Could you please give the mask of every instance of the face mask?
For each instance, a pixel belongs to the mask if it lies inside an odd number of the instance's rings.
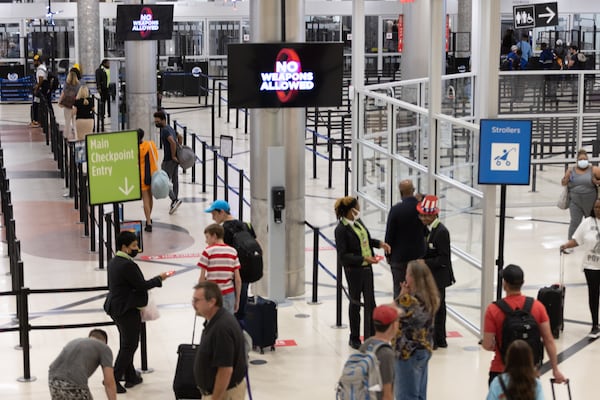
[[[139,251],[138,249],[132,249],[130,253],[129,254],[129,255],[131,258],[135,258],[137,255]]]
[[[582,159],[583,160],[578,160],[577,165],[578,163],[578,167],[582,169],[586,169],[587,168],[589,164],[588,160]]]
[[[163,126],[159,123],[155,123],[155,125],[157,128],[161,128]]]
[[[354,220],[358,220],[360,217],[360,211],[359,211],[355,209],[353,209],[352,212],[353,212]]]

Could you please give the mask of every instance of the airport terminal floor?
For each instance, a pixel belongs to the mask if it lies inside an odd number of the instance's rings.
[[[17,236],[20,240],[25,274],[25,286],[33,289],[106,286],[106,270],[98,270],[97,253],[91,252],[72,199],[65,197],[64,181],[58,175],[56,164],[40,128],[29,128],[29,104],[0,106],[0,137],[14,205]],[[204,194],[200,184],[192,184],[189,173],[180,175],[180,197],[184,202],[175,214],[169,215],[169,199],[154,201],[153,232],[144,234],[144,249],[137,261],[147,278],[168,270],[176,270],[177,274],[152,292],[161,314],[160,319],[147,323],[148,365],[154,371],[143,375],[143,383],[119,395],[118,399],[173,399],[172,385],[179,344],[191,342],[194,313],[191,305],[192,287],[198,279],[197,257],[205,246],[203,228],[211,222],[210,214],[202,212],[212,200],[212,186]],[[253,400],[333,399],[335,385],[345,360],[352,350],[348,345],[348,328],[335,328],[335,279],[320,270],[318,283],[319,305],[309,305],[312,286],[312,232],[306,231],[306,293],[279,306],[279,338],[276,351],[251,352],[249,373]],[[525,270],[525,293],[534,296],[539,288],[557,281],[559,263],[558,246],[566,240],[569,214],[555,207],[563,167],[546,167],[538,175],[538,192],[532,193],[530,187],[509,187],[508,198],[505,263],[519,263]],[[590,325],[585,279],[580,267],[581,253],[576,250],[565,259],[566,302],[564,334],[556,341],[563,373],[571,379],[571,389],[574,399],[593,399],[598,397],[597,363],[600,358],[600,340],[591,341],[586,338]],[[482,399],[486,397],[488,369],[492,354],[478,347],[479,338],[449,317],[447,326],[449,333],[448,348],[436,350],[429,364],[428,399]],[[48,366],[69,340],[87,335],[89,328],[31,331],[31,375],[37,378],[34,382],[17,382],[23,374],[22,351],[14,348],[19,344],[18,332],[0,333],[0,398],[4,400],[41,400],[50,398],[47,383]],[[34,325],[66,324],[109,321],[102,308],[105,294],[100,292],[35,294],[29,297],[30,323]],[[327,189],[326,160],[319,160],[319,180],[306,180],[306,220],[322,228],[325,235],[333,240],[334,200],[343,195],[343,175],[340,163],[335,165],[333,189]],[[234,165],[248,169],[249,136],[218,118],[216,133],[234,135]],[[205,136],[210,116],[207,110],[176,110],[174,116],[195,132]],[[381,304],[391,301],[392,284],[389,266],[382,264],[375,267],[376,301]],[[14,327],[15,305],[13,297],[0,297],[0,327]],[[5,242],[0,259],[0,291],[8,291],[12,286]],[[335,271],[335,249],[321,241],[320,260],[330,271]],[[124,204],[126,219],[144,219],[141,200]],[[89,382],[95,399],[105,398],[101,373],[97,371]],[[118,334],[115,326],[107,326],[108,343],[115,355],[118,350]],[[193,105],[196,98],[165,98],[165,107]],[[458,282],[452,290],[477,290],[478,276],[467,282]],[[546,399],[552,398],[548,371],[541,376]],[[384,225],[368,227],[375,238],[383,238],[384,229]],[[557,398],[567,399],[565,387],[558,387]],[[343,321],[347,324],[347,300],[343,300]],[[139,349],[134,364],[140,368]],[[450,231],[457,239],[463,233]],[[203,325],[198,321],[197,337]],[[311,156],[306,152],[307,166]]]

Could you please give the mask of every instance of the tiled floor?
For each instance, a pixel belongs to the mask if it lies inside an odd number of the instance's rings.
[[[0,105],[0,135],[14,203],[17,237],[21,240],[26,286],[33,289],[100,286],[106,284],[106,272],[97,270],[97,253],[91,252],[71,199],[63,197],[64,187],[49,149],[42,140],[41,129],[27,129],[29,105]],[[154,232],[144,235],[145,256],[179,255],[138,262],[147,277],[174,268],[178,273],[153,293],[162,313],[159,320],[148,323],[148,365],[154,371],[144,376],[144,383],[118,397],[122,399],[173,399],[171,388],[178,344],[190,342],[194,315],[190,302],[193,284],[197,281],[196,255],[204,246],[202,230],[212,220],[203,211],[212,198],[211,187],[203,194],[200,185],[190,183],[190,174],[181,175],[180,196],[185,202],[173,216],[168,215],[168,200],[156,201],[153,214]],[[309,304],[312,287],[312,234],[306,233],[306,294],[293,299],[279,308],[279,335],[282,345],[274,352],[252,353],[250,372],[253,398],[259,400],[292,399],[325,399],[334,397],[334,387],[344,361],[351,350],[347,345],[348,328],[335,329],[335,280],[320,270],[319,305]],[[555,282],[558,272],[558,245],[565,239],[568,215],[555,207],[560,169],[547,168],[538,175],[538,192],[532,193],[528,187],[509,187],[505,261],[522,265],[526,272],[526,292],[534,296],[540,286]],[[600,353],[600,342],[588,342],[584,335],[589,331],[589,314],[584,279],[578,265],[580,255],[575,252],[566,259],[567,300],[565,333],[556,343],[562,355],[561,369],[572,381],[573,396],[577,399],[597,399],[596,371]],[[487,391],[487,375],[491,354],[478,348],[478,338],[449,318],[449,348],[436,351],[429,365],[429,399],[483,399]],[[48,400],[47,368],[62,346],[71,339],[86,335],[88,328],[81,329],[35,330],[31,331],[31,374],[38,379],[27,384],[16,381],[23,374],[22,353],[14,348],[19,342],[18,333],[0,333],[0,399]],[[30,295],[31,326],[108,321],[102,309],[102,292]],[[334,199],[343,191],[343,177],[337,170],[332,191],[326,188],[326,161],[320,160],[320,180],[306,179],[307,220],[322,227],[325,235],[332,239],[335,217],[331,211]],[[479,276],[466,273],[449,292],[449,305],[464,312],[478,314],[471,295],[478,291]],[[219,119],[217,133],[234,135],[236,156],[233,160],[238,166],[247,167],[248,136]],[[391,300],[391,274],[385,265],[376,270],[375,284],[379,303]],[[208,111],[178,111],[177,119],[198,130],[210,120]],[[445,220],[455,241],[479,241],[467,236],[462,227],[470,222],[464,215]],[[12,327],[15,307],[13,298],[0,296],[0,327]],[[0,258],[0,291],[10,290],[7,257]],[[321,260],[330,270],[335,271],[335,251],[322,243]],[[128,219],[143,219],[141,202],[125,203],[125,213]],[[90,381],[95,398],[104,398],[99,372]],[[117,329],[108,326],[109,344],[116,354],[118,346]],[[550,398],[549,373],[542,376],[546,397]],[[166,105],[180,105],[189,99],[166,99]],[[382,236],[383,226],[371,226],[374,236]],[[345,302],[343,320],[347,320]],[[141,366],[138,354],[135,366]],[[5,243],[1,243],[5,255]]]

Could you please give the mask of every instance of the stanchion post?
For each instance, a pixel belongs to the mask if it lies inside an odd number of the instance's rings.
[[[341,328],[342,326],[342,269],[342,265],[338,260],[336,270],[337,268],[336,275],[336,327]]]
[[[147,349],[147,338],[146,323],[142,322],[141,326],[140,337],[140,348],[141,364],[141,368],[140,372],[145,374],[150,373],[154,371],[152,368],[148,368]]]
[[[218,86],[218,96],[217,100],[218,114],[218,118],[221,118],[222,114],[221,113],[221,103],[222,87],[222,83],[223,82],[219,81]],[[214,144],[213,145],[214,147]]]
[[[327,142],[328,156],[328,184],[327,188],[332,190],[332,177],[333,157],[333,147],[331,139],[329,138]]]
[[[238,212],[239,220],[243,221],[244,200],[244,170],[240,168],[239,173],[239,180],[238,184],[239,190],[239,210]]]
[[[187,145],[187,126],[184,126],[183,129],[183,145]]]
[[[30,330],[28,311],[28,302],[29,288],[20,288],[18,296],[18,300],[22,311],[22,315],[19,322],[20,341],[23,353],[23,376],[17,379],[19,382],[29,382],[34,381],[37,379],[31,376],[30,355],[29,328]]]
[[[312,291],[312,298],[310,304],[319,304],[318,299],[318,272],[319,264],[318,266],[319,260],[319,240],[320,228],[316,227],[313,227],[313,268]]]
[[[344,171],[344,190],[345,196],[349,196],[349,188],[350,166],[350,150],[352,150],[348,147],[344,147],[345,152],[344,159],[344,166],[345,164]]]
[[[216,150],[213,150],[213,201],[215,201],[218,197],[218,154]]]
[[[207,178],[206,169],[206,157],[207,143],[204,141],[202,141],[202,192],[206,194],[206,176]]]
[[[111,214],[107,214],[103,217],[105,218],[106,228],[106,238],[105,242],[106,244],[105,248],[106,254],[106,262],[109,263],[112,257],[112,218]]]
[[[196,164],[195,161],[192,167],[192,171],[191,173],[192,179],[192,183],[196,183]],[[195,156],[196,154],[196,134],[194,133],[191,134],[192,138],[192,149]]]

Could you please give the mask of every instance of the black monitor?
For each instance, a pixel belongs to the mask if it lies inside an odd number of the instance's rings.
[[[117,5],[116,39],[125,41],[164,40],[168,40],[172,38],[173,24],[173,5],[140,4],[129,5]]]
[[[317,107],[340,106],[342,102],[343,43],[316,43],[272,43],[250,44],[229,44],[228,49],[228,102],[231,107],[240,108]]]

